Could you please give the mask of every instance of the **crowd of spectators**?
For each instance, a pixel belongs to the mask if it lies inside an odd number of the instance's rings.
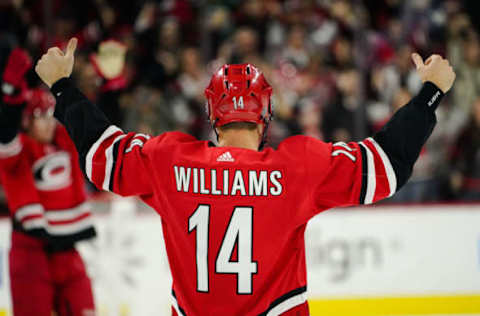
[[[15,45],[23,46],[36,58],[52,44],[63,48],[71,35],[79,38],[79,46],[74,73],[74,77],[82,91],[102,108],[113,122],[125,129],[157,134],[170,130],[181,130],[202,139],[215,139],[206,118],[203,92],[213,71],[224,63],[252,63],[260,68],[274,88],[275,119],[270,128],[269,145],[275,147],[283,138],[297,134],[305,134],[327,141],[357,141],[375,132],[420,89],[421,84],[409,56],[415,51],[426,57],[435,52],[448,57],[457,74],[456,84],[438,111],[438,125],[421,154],[410,181],[391,201],[399,202],[480,201],[480,52],[478,27],[474,1],[438,0],[175,0],[139,1],[89,0],[76,1],[56,0],[2,0],[0,4],[0,63],[6,59],[5,54]],[[112,78],[100,70],[94,56],[102,56],[114,63],[121,63],[121,74]],[[123,49],[116,48],[102,52],[101,43],[109,38],[122,43]]]

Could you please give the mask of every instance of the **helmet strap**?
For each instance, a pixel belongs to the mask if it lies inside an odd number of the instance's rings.
[[[267,134],[269,125],[269,121],[265,119],[264,120],[264,129],[262,134],[262,138],[260,143],[259,146],[259,151],[263,150],[265,145],[267,144]]]
[[[212,124],[212,128],[215,133],[217,142],[218,145],[219,139],[219,134],[216,128],[216,124],[218,120],[217,118],[216,120],[215,120],[210,124]]]
[[[264,128],[262,136],[262,139],[259,146],[259,151],[263,150],[264,146],[267,144],[267,140],[268,128],[270,123],[273,118],[272,102],[270,97],[270,100],[268,108],[269,115],[267,120],[264,115],[263,120],[264,124]]]

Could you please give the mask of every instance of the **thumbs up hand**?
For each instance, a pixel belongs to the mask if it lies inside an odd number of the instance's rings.
[[[425,82],[429,81],[436,85],[445,94],[452,86],[455,79],[456,75],[453,69],[447,60],[436,54],[432,55],[424,62],[422,58],[418,53],[412,54],[412,59],[416,67],[418,73],[422,81]]]
[[[69,77],[72,73],[74,61],[74,53],[77,46],[77,38],[72,38],[69,42],[66,49],[65,53],[57,47],[53,47],[48,50],[46,54],[43,55],[36,65],[35,70],[38,75],[41,79],[47,86],[51,87],[54,83],[63,78]]]

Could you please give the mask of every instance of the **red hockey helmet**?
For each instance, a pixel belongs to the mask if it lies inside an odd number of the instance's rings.
[[[43,89],[39,88],[36,88],[29,91],[27,95],[27,104],[25,109],[23,113],[25,117],[37,117],[43,115],[53,115],[54,108],[55,104],[55,99],[51,93]]]
[[[260,71],[254,66],[250,64],[224,64],[212,77],[209,85],[205,90],[205,94],[207,101],[207,113],[211,123],[214,128],[234,122],[250,122],[260,124],[267,124],[272,118],[273,114],[271,100],[272,89]]]

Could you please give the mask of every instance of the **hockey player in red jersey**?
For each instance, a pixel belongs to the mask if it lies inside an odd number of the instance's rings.
[[[2,94],[0,124],[0,178],[6,194],[13,225],[9,262],[13,315],[18,316],[51,316],[53,312],[60,316],[88,316],[94,314],[94,304],[91,285],[82,259],[74,247],[75,242],[91,238],[96,234],[91,222],[90,209],[86,202],[83,176],[79,166],[77,152],[64,127],[57,123],[53,116],[55,100],[49,92],[41,89],[28,90],[24,76],[31,67],[30,57],[22,50],[18,48],[12,51],[2,77]]]
[[[168,132],[156,137],[124,132],[109,123],[103,113],[77,90],[69,77],[73,66],[76,40],[72,38],[65,53],[55,48],[49,50],[37,64],[36,71],[57,98],[56,117],[64,123],[78,150],[87,177],[98,187],[122,195],[137,195],[160,214],[173,281],[172,297],[173,315],[217,316],[274,315],[292,316],[309,315],[306,293],[306,278],[304,232],[308,221],[317,214],[332,207],[372,203],[392,195],[406,182],[422,147],[436,123],[434,112],[443,96],[452,86],[455,75],[448,62],[436,54],[424,63],[419,55],[412,56],[424,84],[419,94],[397,112],[379,133],[360,142],[330,144],[304,136],[289,137],[276,148],[261,149],[272,114],[270,98],[272,90],[260,71],[250,64],[225,65],[214,74],[206,92],[209,119],[218,136],[218,146],[179,132]]]

